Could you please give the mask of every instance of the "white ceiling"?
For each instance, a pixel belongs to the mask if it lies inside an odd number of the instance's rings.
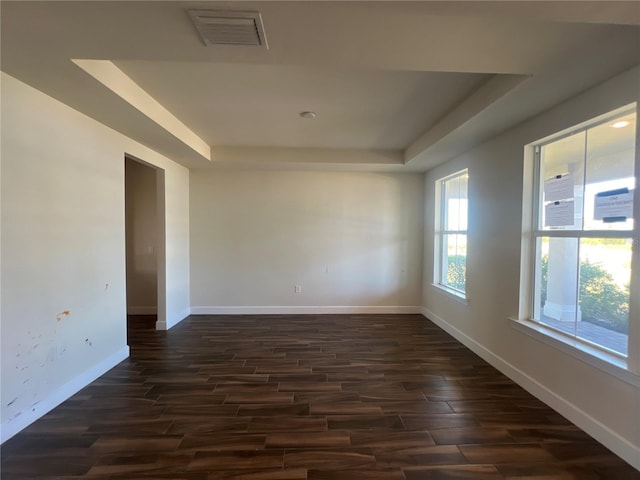
[[[206,63],[146,62],[124,61],[115,64],[179,118],[183,120],[210,145],[234,145],[284,147],[402,149],[442,116],[461,98],[465,98],[487,79],[488,75],[398,71],[346,70],[340,71],[304,66]],[[313,111],[318,115],[312,120],[302,120],[298,114],[303,111]]]
[[[410,170],[424,170],[549,107],[640,62],[640,2],[322,2],[258,2],[122,1],[20,2],[2,1],[2,70],[189,167],[198,168],[260,165],[267,168],[320,167]],[[250,10],[261,12],[270,49],[238,46],[204,46],[186,12],[188,8]],[[108,60],[169,112],[190,134],[180,136],[125,95],[113,91],[70,60]],[[188,139],[196,138],[211,149],[211,160]],[[317,112],[316,119],[302,119],[297,114],[305,109]]]

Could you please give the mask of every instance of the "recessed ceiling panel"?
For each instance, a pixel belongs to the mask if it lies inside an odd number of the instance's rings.
[[[163,62],[142,62],[124,61],[116,63],[125,73],[211,145],[280,146],[291,147],[391,149],[403,148],[488,79],[489,75],[448,73],[385,71],[341,71],[289,66]],[[299,114],[304,111],[315,111],[315,118],[302,118]]]

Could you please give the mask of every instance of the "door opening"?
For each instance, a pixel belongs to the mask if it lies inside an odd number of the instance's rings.
[[[164,279],[163,273],[164,256],[164,171],[148,165],[136,159],[125,156],[125,225],[126,247],[126,297],[128,342],[129,346],[134,336],[155,328],[160,321],[164,322]]]

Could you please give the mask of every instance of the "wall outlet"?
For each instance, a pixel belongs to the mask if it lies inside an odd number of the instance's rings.
[[[295,285],[294,288],[294,292],[297,293],[301,293],[302,291],[302,286],[300,285]]]

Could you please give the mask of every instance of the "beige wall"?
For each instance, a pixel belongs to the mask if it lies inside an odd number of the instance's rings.
[[[162,169],[166,185],[165,204],[166,258],[159,276],[166,286],[166,301],[162,300],[159,314],[169,327],[189,313],[189,232],[188,205],[189,173],[187,169],[108,128],[3,73],[1,83],[2,106],[1,155],[2,180],[1,191],[2,224],[1,255],[2,298],[0,328],[1,338],[1,415],[3,440],[20,430],[127,356],[126,333],[125,274],[124,156],[128,153]]]
[[[125,163],[126,257],[126,280],[127,314],[153,314],[157,313],[158,270],[157,265],[158,258],[157,253],[159,231],[157,217],[157,180],[156,170],[139,162],[126,158]]]
[[[234,312],[319,311],[318,306],[327,311],[408,311],[420,305],[422,265],[423,174],[268,171],[194,171],[191,178],[191,304],[193,313],[230,311]],[[302,293],[294,293],[294,285],[302,286]]]
[[[640,388],[514,329],[509,317],[518,317],[523,194],[523,169],[524,145],[639,99],[640,69],[636,68],[515,128],[447,163],[428,172],[425,185],[426,211],[424,246],[424,284],[423,295],[425,315],[435,320],[496,366],[635,465],[640,469]],[[435,180],[463,168],[469,168],[468,285],[468,305],[444,294],[433,286],[434,188]]]

